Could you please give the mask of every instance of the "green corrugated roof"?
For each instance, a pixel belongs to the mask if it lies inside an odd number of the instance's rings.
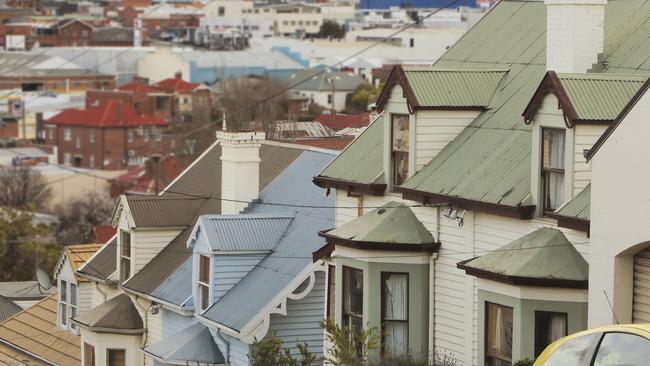
[[[350,182],[366,184],[379,183],[383,182],[383,162],[382,153],[383,137],[382,118],[378,118],[368,126],[366,130],[351,143],[321,174],[321,176],[345,180]]]
[[[428,68],[418,67],[404,67],[404,73],[420,107],[476,107],[487,108],[500,82],[507,73],[508,69],[490,69],[480,68],[456,69],[432,67]]]
[[[591,184],[588,184],[583,190],[574,197],[558,210],[556,212],[557,215],[584,220],[590,220],[590,208],[591,188]]]
[[[391,201],[381,207],[351,221],[328,232],[328,236],[333,236],[343,239],[363,242],[386,243],[391,243],[409,245],[413,245],[430,244],[434,242],[433,236],[416,217],[409,207],[399,202]]]
[[[558,74],[558,77],[570,100],[577,114],[578,119],[585,120],[614,120],[623,109],[628,102],[641,87],[647,78],[645,76],[633,75],[599,74]]]
[[[500,84],[490,103],[490,109],[484,111],[429,163],[402,186],[415,190],[510,206],[527,205],[531,200],[531,189],[530,185],[532,141],[531,126],[524,123],[522,113],[546,73],[546,8],[542,1],[502,0],[435,63],[434,67],[459,69],[476,68],[510,69]],[[606,6],[605,45],[602,59],[607,60],[606,74],[650,74],[650,9],[650,3],[643,0],[610,0]],[[341,154],[332,165],[347,166],[346,170],[326,170],[322,175],[343,180],[358,179],[356,169],[371,170],[366,164],[370,161],[376,162],[375,172],[380,173],[382,164],[381,131],[377,131],[377,140],[359,138],[348,148],[364,151],[364,161],[353,154]],[[378,155],[373,158],[367,157],[372,153]]]
[[[560,230],[548,228],[541,228],[516,240],[509,244],[487,254],[464,263],[464,267],[470,268],[506,276],[510,276],[522,278],[547,279],[579,281],[588,281],[588,264],[567,239]]]

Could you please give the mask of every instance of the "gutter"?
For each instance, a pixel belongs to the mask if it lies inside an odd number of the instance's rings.
[[[227,365],[228,364],[230,363],[230,342],[227,341],[223,336],[220,329],[217,329],[216,334],[216,335],[226,346],[226,355],[225,359]]]
[[[182,315],[186,316],[190,316],[194,314],[194,309],[186,308],[152,296],[124,286],[123,284],[118,287],[125,291],[150,301],[159,303],[164,306],[170,310]]]

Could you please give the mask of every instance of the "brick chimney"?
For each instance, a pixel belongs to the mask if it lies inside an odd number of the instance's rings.
[[[584,73],[599,61],[599,55],[603,52],[604,44],[604,25],[606,0],[545,0],[547,16],[547,39],[546,56],[547,70],[562,73]]]
[[[259,192],[259,173],[260,157],[259,152],[261,143],[265,138],[265,134],[261,132],[245,132],[217,131],[217,137],[222,147],[222,153],[221,158],[222,166],[221,179],[222,183],[221,192],[221,213],[225,215],[239,214],[252,201],[258,198]]]
[[[175,79],[182,79],[182,72],[176,72],[174,76],[175,76]]]

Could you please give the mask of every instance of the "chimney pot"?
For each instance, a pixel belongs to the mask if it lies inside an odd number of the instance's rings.
[[[175,78],[178,79],[182,79],[182,72],[176,72],[175,74]]]

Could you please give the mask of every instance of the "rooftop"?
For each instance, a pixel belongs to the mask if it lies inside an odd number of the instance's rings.
[[[85,109],[77,109],[75,108],[67,109],[55,115],[46,121],[46,123],[70,126],[86,126],[102,128],[128,127],[147,126],[166,126],[167,124],[163,119],[150,115],[139,115],[134,108],[127,104],[113,100],[100,103],[98,106],[92,106]]]
[[[127,294],[120,294],[105,302],[100,305],[81,313],[72,319],[79,326],[85,327],[94,332],[100,333],[107,332],[111,333],[138,334],[143,332],[143,322],[135,306]]]

